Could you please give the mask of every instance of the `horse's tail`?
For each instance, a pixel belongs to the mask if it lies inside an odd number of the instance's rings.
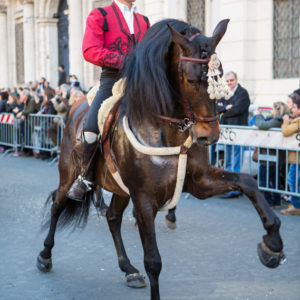
[[[61,207],[62,211],[59,217],[57,224],[57,229],[62,229],[70,225],[74,225],[74,230],[77,226],[83,228],[87,223],[91,201],[93,200],[94,194],[94,190],[88,192],[84,201],[82,202],[76,201],[69,199],[64,199],[62,204],[61,202]],[[50,224],[51,218],[51,210],[53,209],[48,209],[50,203],[54,202],[56,198],[57,194],[57,190],[53,190],[49,195],[45,203],[45,211],[47,211],[47,215],[48,216],[44,215],[44,221],[42,225],[42,229],[48,229]],[[58,202],[61,199],[57,199]]]

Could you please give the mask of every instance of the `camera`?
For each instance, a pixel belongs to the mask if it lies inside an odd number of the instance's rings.
[[[55,99],[56,102],[60,103],[61,101],[60,96],[56,96]]]

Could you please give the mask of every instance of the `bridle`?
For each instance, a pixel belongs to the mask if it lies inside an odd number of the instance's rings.
[[[205,122],[207,123],[214,122],[219,119],[218,115],[212,117],[208,117],[196,116],[192,109],[189,101],[186,96],[184,85],[184,82],[182,66],[182,62],[189,62],[208,65],[210,59],[201,59],[183,56],[181,52],[178,65],[178,70],[180,86],[181,93],[183,97],[184,110],[186,117],[183,119],[179,119],[163,116],[158,116],[163,120],[170,122],[170,124],[175,125],[179,131],[183,132],[190,128],[192,125],[196,125],[197,122]],[[201,35],[200,33],[196,33],[189,38],[189,41],[192,41],[197,36]]]

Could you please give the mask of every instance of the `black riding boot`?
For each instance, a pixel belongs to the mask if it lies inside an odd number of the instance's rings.
[[[85,199],[86,193],[92,189],[94,177],[93,170],[94,172],[94,159],[96,155],[98,142],[97,141],[89,145],[85,140],[84,143],[79,144],[74,147],[74,151],[76,156],[79,161],[79,165],[81,165],[81,172],[78,178],[74,182],[67,193],[67,197],[73,200],[83,202]]]

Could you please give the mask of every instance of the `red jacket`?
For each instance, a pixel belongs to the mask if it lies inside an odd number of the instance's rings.
[[[119,69],[121,66],[125,56],[131,51],[135,43],[140,41],[149,27],[149,22],[147,18],[140,14],[134,12],[134,40],[131,34],[125,19],[118,6],[114,2],[109,6],[105,7],[104,6],[101,13],[101,9],[93,9],[89,15],[86,22],[86,27],[82,45],[83,55],[86,61],[99,66]]]

